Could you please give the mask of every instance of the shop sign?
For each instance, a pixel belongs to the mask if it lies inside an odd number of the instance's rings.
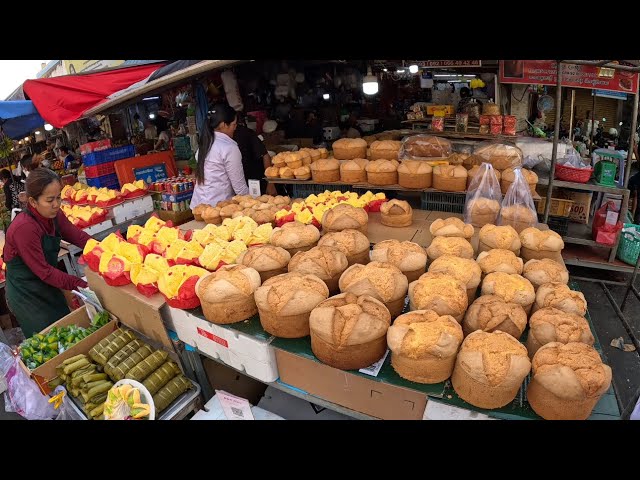
[[[461,67],[481,67],[481,60],[425,60],[421,61],[405,61],[408,65],[415,64],[423,68],[438,68]]]
[[[134,169],[134,175],[136,180],[144,180],[148,184],[168,178],[165,164],[159,164],[146,167]]]
[[[635,93],[638,89],[639,74],[626,71],[607,69],[589,65],[562,64],[562,79],[561,83],[563,87],[592,89],[621,92]],[[499,73],[500,83],[532,84],[553,86],[557,85],[557,63],[552,60],[500,60],[499,65]]]
[[[599,97],[603,97],[616,99],[621,100],[626,100],[627,98],[627,94],[622,92],[617,92],[602,90],[594,90],[592,94]]]

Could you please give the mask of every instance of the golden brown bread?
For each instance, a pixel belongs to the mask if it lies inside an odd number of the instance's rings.
[[[475,176],[480,170],[480,165],[474,165],[468,170],[467,185],[467,189],[469,188],[472,181]],[[501,173],[499,170],[493,169],[493,171],[499,183],[500,183],[501,179]]]
[[[500,208],[500,203],[494,199],[482,197],[476,197],[478,198],[473,198],[467,203],[466,210],[466,214],[472,225],[479,227],[495,224],[498,218]]]
[[[466,191],[467,171],[462,165],[438,165],[433,168],[433,188],[444,191]]]
[[[566,284],[558,283],[548,283],[540,286],[536,292],[535,307],[537,309],[548,307],[553,307],[568,313],[574,313],[581,316],[585,316],[587,309],[587,302],[582,292],[571,290]]]
[[[235,262],[238,264],[242,264],[256,270],[260,275],[262,282],[273,276],[286,272],[287,266],[291,258],[290,253],[283,248],[272,245],[263,245],[261,246],[250,247],[248,250],[242,252]]]
[[[214,224],[218,225],[222,223],[222,218],[220,214],[220,207],[208,207],[203,210],[202,215],[202,219],[208,224]]]
[[[398,175],[397,174],[397,162],[390,160],[372,160],[366,165],[365,169],[367,173],[367,179],[368,183],[376,185],[390,185],[397,184]]]
[[[295,169],[293,172],[296,179],[307,180],[311,178],[311,170],[309,166],[305,165]]]
[[[427,249],[428,256],[432,261],[442,255],[450,255],[472,259],[474,256],[473,248],[469,242],[469,241],[463,238],[455,237],[443,237],[439,236],[434,238],[431,244]]]
[[[523,260],[515,255],[512,251],[504,249],[493,249],[479,253],[476,260],[482,271],[485,275],[494,272],[502,272],[510,274],[517,274],[521,275],[523,271]]]
[[[450,141],[444,138],[434,136],[422,135],[416,135],[405,138],[402,147],[404,155],[411,157],[448,157],[451,153],[452,149],[452,145]]]
[[[502,193],[506,194],[508,190],[511,185],[515,180],[515,170],[512,166],[502,172],[502,179],[499,178]],[[521,172],[526,182],[529,186],[531,193],[534,195],[538,181],[538,175],[534,172],[528,169],[522,168]]]
[[[204,204],[200,204],[192,208],[192,212],[196,221],[203,221],[203,219],[202,215],[207,208],[212,208],[211,205]]]
[[[356,158],[366,158],[367,142],[360,138],[351,139],[347,138],[343,138],[334,142],[332,146],[334,158],[341,160],[350,160]]]
[[[572,343],[564,344],[555,342],[547,344],[538,350],[532,361],[532,378],[527,390],[527,400],[536,413],[545,419],[554,420],[583,420],[588,418],[600,398],[610,387],[612,374],[609,366],[603,364],[599,354],[593,347],[583,343]]]
[[[462,282],[467,292],[470,304],[475,298],[478,286],[481,282],[482,272],[478,264],[472,259],[462,258],[449,255],[443,255],[432,261],[429,267],[429,272],[439,272],[444,273]]]
[[[513,337],[507,333],[501,331],[487,332],[476,330],[466,337],[459,351],[451,380],[453,388],[462,399],[475,406],[482,408],[498,408],[506,405],[514,399],[524,380],[531,370],[531,364],[525,347]]]
[[[295,221],[286,223],[281,227],[276,228],[271,232],[270,244],[281,247],[291,252],[294,249],[308,249],[315,246],[320,236],[319,230],[314,225],[306,225],[300,222]]]
[[[365,264],[369,262],[369,258],[370,242],[366,235],[357,230],[348,229],[337,232],[330,232],[321,237],[317,246],[324,246],[336,248],[346,255],[349,265],[350,266],[356,263]]]
[[[521,246],[521,240],[517,232],[510,226],[483,225],[479,233],[479,249],[481,252],[493,249],[504,249],[512,251],[517,255],[519,255]]]
[[[321,159],[311,164],[311,172],[314,181],[319,183],[328,182],[336,182],[340,181],[340,163],[334,157],[329,159]]]
[[[488,332],[499,330],[512,335],[515,339],[519,339],[527,325],[527,315],[522,306],[518,304],[510,302],[506,302],[500,297],[493,295],[483,295],[476,299],[469,307],[465,315],[462,326],[465,336],[477,330]]]
[[[372,261],[389,263],[399,268],[402,273],[406,276],[409,283],[417,279],[425,272],[427,257],[425,249],[415,243],[407,241],[385,240],[376,244],[371,252],[371,259]]]
[[[294,178],[293,169],[288,166],[284,166],[286,167],[280,167],[279,170],[279,177],[285,179],[289,179]]]
[[[454,217],[450,217],[445,219],[436,219],[429,227],[431,235],[435,237],[441,236],[446,237],[459,237],[469,239],[474,235],[474,227],[469,224],[465,224],[461,219]]]
[[[494,168],[501,171],[511,167],[517,167],[522,166],[522,162],[523,156],[522,151],[518,147],[510,145],[495,143],[491,143],[475,149],[473,154],[481,157],[486,161],[492,164]]]
[[[520,204],[514,204],[502,208],[500,212],[500,217],[499,222],[503,225],[511,225],[518,233],[533,226],[537,225],[538,221],[536,211],[526,205]]]
[[[325,231],[339,231],[347,229],[354,229],[366,234],[368,222],[368,213],[362,208],[354,207],[348,204],[340,204],[335,207],[326,211],[323,215],[322,220],[322,226]]]
[[[538,252],[546,251],[553,252],[560,252],[564,247],[564,243],[561,236],[557,233],[551,230],[542,231],[535,227],[531,227],[524,230],[520,233],[520,240],[524,248]]]
[[[397,167],[398,179],[398,184],[405,188],[410,188],[423,189],[431,187],[432,183],[432,167],[427,162],[418,160],[403,160],[401,164]]]
[[[382,204],[380,208],[381,218],[381,223],[384,225],[394,227],[403,227],[410,226],[413,221],[413,210],[407,201],[401,200],[393,199]]]
[[[401,147],[401,141],[386,140],[381,141],[375,141],[370,144],[370,155],[372,160],[385,159],[389,160],[393,159],[397,160],[399,151]]]
[[[296,253],[291,259],[288,266],[288,271],[314,275],[324,281],[332,295],[339,292],[338,281],[343,272],[348,268],[348,262],[346,256],[339,249],[326,246],[317,246],[307,251]]]
[[[564,344],[572,342],[581,342],[590,345],[594,345],[594,338],[587,321],[583,316],[572,313],[568,313],[552,307],[548,307],[537,310],[531,317],[529,321],[530,328],[526,345],[531,358],[542,345],[553,342],[559,342]]]
[[[530,260],[524,264],[523,273],[522,275],[529,280],[536,289],[543,284],[555,282],[567,284],[569,279],[569,273],[564,265],[550,259],[545,258],[541,260],[534,259]]]
[[[455,318],[458,322],[461,322],[468,305],[468,298],[465,286],[462,282],[452,277],[445,273],[437,272],[427,272],[409,286],[409,292],[410,306],[412,310],[432,310],[441,315],[450,315]]]
[[[356,183],[365,183],[367,179],[367,175],[365,170],[368,160],[358,158],[340,163],[340,179],[342,182],[351,184]]]
[[[401,377],[415,382],[428,384],[441,382],[450,377],[458,349],[463,339],[462,331],[458,322],[451,316],[441,316],[431,310],[418,310],[399,316],[387,332],[387,343],[392,353],[391,360],[392,366]]]
[[[535,290],[529,281],[525,278],[516,274],[509,274],[501,272],[494,272],[487,275],[483,281],[482,286],[482,295],[492,294],[501,298],[506,302],[512,302],[521,305],[525,310],[528,313],[536,297]]]

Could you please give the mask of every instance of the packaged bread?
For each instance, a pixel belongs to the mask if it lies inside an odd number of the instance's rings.
[[[211,205],[204,204],[200,204],[192,208],[192,212],[196,221],[203,221],[202,213],[208,208],[211,208]]]
[[[427,162],[418,160],[403,160],[397,168],[398,178],[398,184],[402,187],[407,188],[424,189],[432,187],[432,167]]]
[[[527,391],[527,399],[533,410],[545,420],[586,420],[602,396],[610,388],[612,375],[610,367],[604,364],[598,352],[592,347],[583,343],[572,343],[564,344],[556,342],[547,344],[538,350],[532,361],[532,376]]]
[[[197,282],[195,290],[197,295],[200,300],[205,318],[209,321],[216,324],[229,324],[239,322],[250,318],[257,313],[254,297],[255,290],[261,285],[260,274],[252,268],[241,265],[234,264],[221,266],[217,271],[203,277]]]
[[[498,217],[502,197],[498,180],[495,174],[495,171],[491,164],[485,162],[479,168],[477,173],[469,185],[465,200],[464,219],[466,223],[470,223],[477,227],[482,227],[487,224],[495,224]]]
[[[388,140],[381,141],[375,141],[369,146],[370,150],[370,154],[371,160],[385,159],[392,160],[398,160],[399,151],[401,147],[402,143],[400,141]]]
[[[218,225],[222,223],[222,218],[220,214],[220,208],[216,207],[212,207],[208,206],[202,212],[202,219],[208,224],[213,224]]]
[[[307,165],[305,165],[295,169],[293,172],[296,179],[305,180],[309,180],[312,176],[310,167]]]
[[[586,315],[587,307],[587,302],[582,292],[572,290],[566,284],[560,283],[548,283],[540,286],[536,293],[534,311],[547,307],[553,307],[568,313],[573,313],[582,316]]]
[[[322,236],[318,242],[318,246],[323,246],[335,248],[345,254],[349,266],[356,264],[366,264],[369,262],[370,242],[366,235],[357,230],[347,229],[336,232],[329,232]]]
[[[549,258],[557,261],[562,262],[561,252],[564,247],[564,243],[561,236],[557,233],[551,230],[541,230],[534,227],[530,227],[520,232],[520,240],[522,244],[522,257],[524,260]]]
[[[521,247],[521,238],[513,227],[507,225],[505,226],[499,226],[488,224],[480,228],[479,237],[479,251],[482,252],[494,249],[504,249],[512,251],[516,255],[520,255]]]
[[[340,160],[349,160],[357,158],[366,158],[367,148],[367,142],[361,138],[356,138],[352,139],[348,138],[343,138],[334,142],[332,146],[334,158]]]
[[[320,237],[320,232],[314,225],[306,225],[297,221],[285,223],[282,227],[278,227],[273,230],[270,237],[270,243],[275,246],[282,247],[292,255],[300,251],[307,251],[316,245]]]
[[[408,294],[409,292],[410,306],[411,310],[432,310],[440,315],[451,315],[456,321],[461,322],[468,306],[468,297],[466,291],[466,285],[459,280],[445,273],[439,272],[427,272],[421,276],[418,280],[410,284]]]
[[[429,267],[429,272],[438,273],[444,273],[460,281],[465,287],[467,294],[469,305],[475,300],[478,287],[481,281],[482,276],[482,272],[478,264],[472,259],[462,258],[449,255],[442,255],[433,261]]]
[[[430,226],[430,232],[433,237],[457,237],[469,239],[474,235],[474,228],[471,224],[466,224],[458,218],[454,217],[449,217],[445,219],[436,219]]]
[[[251,247],[240,254],[236,261],[237,264],[241,264],[252,268],[259,272],[262,284],[268,279],[274,276],[282,274],[287,272],[287,267],[291,258],[289,252],[283,248],[268,244],[259,246]]]
[[[339,231],[347,229],[354,229],[366,234],[368,223],[368,213],[362,208],[354,207],[348,204],[340,204],[335,207],[326,211],[322,217],[322,226],[324,230],[328,232],[335,231]]]
[[[352,293],[344,293],[325,300],[312,310],[309,321],[311,340],[311,348],[314,354],[321,362],[336,368],[346,370],[354,370],[367,367],[379,360],[384,354],[387,348],[386,336],[391,320],[390,313],[383,303],[368,295],[359,295]]]
[[[502,194],[506,194],[509,188],[515,180],[515,169],[512,167],[506,169],[502,172],[502,176],[500,179],[499,177]],[[533,196],[536,192],[536,188],[538,181],[538,175],[534,172],[528,169],[522,168],[521,172],[526,182],[529,186],[530,191]]]
[[[471,183],[480,170],[481,165],[474,165],[468,170],[467,185],[467,189],[469,189]],[[500,171],[493,168],[493,172],[497,179],[499,183],[500,183],[502,175]],[[505,193],[504,191],[501,193]]]
[[[342,273],[348,268],[348,262],[345,254],[336,248],[325,246],[317,246],[307,251],[296,253],[291,259],[288,265],[288,272],[295,272],[310,275],[314,275],[324,281],[328,288],[331,295],[339,293],[338,282]]]
[[[452,145],[450,141],[444,138],[428,135],[413,135],[405,138],[402,143],[400,154],[400,159],[423,158],[440,158],[450,156],[452,152]]]
[[[536,292],[528,279],[516,274],[509,274],[502,272],[494,272],[487,275],[482,282],[482,295],[488,295],[492,294],[502,298],[505,302],[516,303],[522,306],[528,315],[536,298]]]
[[[487,275],[494,272],[499,272],[522,275],[523,269],[523,260],[515,255],[512,251],[504,249],[493,249],[481,252],[478,256],[476,260],[484,275]]]
[[[440,383],[448,379],[452,373],[457,353],[463,338],[462,330],[458,322],[452,317],[448,315],[441,316],[430,310],[419,310],[400,315],[387,331],[387,343],[391,352],[391,363],[394,369],[401,377],[414,382],[426,384]]]
[[[398,183],[397,164],[389,160],[377,160],[373,161],[369,161],[365,168],[367,173],[367,182],[373,185],[393,185]]]
[[[533,358],[538,349],[547,343],[558,342],[565,344],[572,342],[581,342],[589,345],[593,345],[595,341],[587,320],[581,315],[573,313],[568,313],[553,307],[546,307],[538,310],[532,314],[529,323],[529,331],[526,344],[530,357]]]
[[[568,284],[569,277],[569,273],[564,265],[554,260],[548,259],[539,260],[533,259],[528,261],[524,264],[523,275],[526,278],[530,281],[536,290],[540,285],[547,283],[561,283]]]
[[[458,192],[465,191],[466,189],[467,170],[463,166],[457,165],[438,165],[433,168],[433,179],[432,184],[434,189],[445,191]]]
[[[392,227],[406,227],[411,225],[413,221],[413,210],[407,201],[401,200],[393,199],[380,205],[381,223],[384,225]]]
[[[469,307],[465,315],[462,325],[463,331],[465,336],[477,330],[488,332],[493,332],[497,330],[510,334],[516,339],[519,339],[527,326],[527,314],[521,305],[513,302],[506,302],[501,298],[495,295],[482,295],[473,302]]]
[[[329,291],[325,283],[316,276],[294,272],[275,276],[269,279],[255,290],[255,300],[260,318],[260,322],[264,330],[274,336],[284,338],[301,338],[309,335],[309,317],[311,312],[316,306],[329,297]]]
[[[503,407],[514,400],[524,380],[530,372],[531,364],[525,347],[511,335],[502,331],[486,332],[478,330],[468,335],[462,344],[457,356],[455,366],[451,377],[452,385],[459,397],[476,407],[490,409]]]
[[[366,165],[368,164],[368,160],[364,159],[355,159],[347,161],[341,162],[340,167],[340,181],[350,184],[359,183],[366,183],[367,181]]]
[[[521,150],[516,146],[489,141],[483,143],[474,149],[474,155],[480,156],[487,162],[491,163],[495,169],[502,171],[510,167],[521,167],[522,165],[523,155]]]
[[[335,159],[321,159],[311,164],[311,169],[313,181],[319,183],[336,182],[340,181],[340,163]]]
[[[434,260],[443,255],[448,255],[457,256],[463,258],[474,259],[474,251],[472,246],[467,239],[456,237],[446,237],[438,236],[433,239],[431,244],[427,249],[427,253],[430,260]]]
[[[427,256],[424,248],[414,242],[393,240],[385,240],[374,245],[374,247],[371,252],[371,259],[372,261],[389,263],[399,268],[402,273],[407,277],[408,283],[415,281],[426,271]]]
[[[500,210],[499,223],[502,225],[511,225],[518,233],[530,227],[534,226],[538,223],[537,214],[535,210],[528,206],[519,204],[514,205],[504,206]]]
[[[294,178],[293,169],[287,166],[280,168],[278,174],[280,178],[286,179],[290,179]]]
[[[500,203],[496,200],[488,198],[480,197],[469,200],[465,205],[465,220],[475,226],[479,227],[483,227],[497,222],[500,210]]]
[[[381,301],[388,309],[392,318],[397,317],[402,311],[408,287],[408,280],[396,266],[386,263],[373,261],[365,265],[355,264],[346,269],[340,278],[339,283],[340,291],[344,293],[350,292],[356,295],[369,295]]]

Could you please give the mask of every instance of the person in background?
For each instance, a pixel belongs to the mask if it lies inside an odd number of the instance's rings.
[[[154,145],[154,150],[168,150],[170,145],[170,138],[169,131],[167,130],[163,130],[158,136],[158,138]]]
[[[145,128],[143,122],[142,122],[138,113],[135,113],[133,117],[133,128],[134,134],[138,134],[144,132]]]
[[[28,207],[14,219],[7,231],[3,257],[6,264],[6,297],[9,308],[14,314],[24,333],[27,338],[43,329],[71,312],[62,290],[73,290],[80,287],[87,287],[87,283],[78,277],[67,274],[57,268],[61,240],[68,241],[82,250],[91,237],[85,232],[71,224],[61,209],[61,194],[62,184],[59,176],[49,169],[37,168],[29,173],[26,184],[26,191],[28,198]]]
[[[346,128],[345,137],[350,138],[361,138],[364,132],[358,123],[358,116],[353,112],[351,112],[348,119]]]
[[[191,203],[195,206],[202,204],[214,205],[221,201],[229,199],[235,195],[246,195],[250,192],[244,176],[241,152],[233,138],[237,125],[237,113],[228,103],[213,105],[207,122],[201,132],[197,157],[197,165],[195,173],[196,183]]]
[[[234,133],[233,138],[236,142],[241,153],[244,175],[245,179],[255,179],[260,181],[261,191],[271,195],[277,195],[275,185],[264,180],[264,175],[265,169],[271,166],[271,158],[264,144],[255,131],[247,127],[242,115],[238,112],[238,124]]]
[[[324,132],[321,124],[315,112],[309,110],[306,117],[303,133],[304,132],[302,136],[306,138],[312,138],[314,144],[318,144],[322,142],[324,137]]]
[[[155,140],[157,137],[157,128],[150,120],[146,122],[146,127],[144,130],[145,139],[148,140]]]
[[[60,157],[59,157],[64,163],[64,164],[63,168],[66,170],[70,168],[75,163],[75,159],[74,157],[70,152],[68,147],[66,146],[61,146],[59,150],[60,150]]]
[[[0,179],[2,180],[5,197],[5,205],[8,212],[10,212],[14,208],[20,208],[19,195],[20,191],[19,188],[21,184],[20,177],[14,177],[8,169],[4,169],[0,171]]]
[[[640,208],[638,208],[638,202],[640,194],[640,171],[629,178],[628,187],[632,201],[632,211],[633,223],[640,226]]]

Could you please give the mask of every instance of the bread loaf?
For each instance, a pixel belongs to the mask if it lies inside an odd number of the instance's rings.
[[[482,286],[482,295],[492,294],[501,298],[506,302],[512,302],[521,305],[528,314],[536,298],[536,294],[534,289],[528,279],[516,274],[509,274],[501,272],[495,272],[487,275],[483,281]]]
[[[482,227],[479,233],[479,251],[482,252],[494,249],[504,249],[512,251],[516,256],[520,255],[521,243],[521,238],[515,230],[510,226],[498,226],[489,224]]]
[[[443,255],[448,255],[457,256],[463,258],[474,259],[474,251],[469,241],[463,238],[455,237],[445,237],[439,236],[434,238],[431,244],[427,249],[427,252],[429,259],[434,260]]]
[[[310,249],[316,245],[320,236],[319,230],[314,225],[306,225],[300,222],[295,221],[286,223],[281,227],[275,228],[272,232],[270,238],[270,243],[275,246],[282,247],[292,255],[300,251],[305,251]]]
[[[432,261],[429,267],[429,272],[439,272],[444,273],[460,281],[465,287],[467,294],[469,305],[475,300],[478,287],[481,281],[482,273],[478,264],[472,259],[463,258],[447,255],[443,255]]]
[[[335,159],[342,160],[349,160],[357,158],[366,158],[367,148],[367,142],[360,138],[356,138],[352,139],[348,138],[343,138],[334,142],[332,147]]]
[[[515,180],[515,169],[512,167],[505,169],[502,173],[502,179],[499,178],[502,193],[506,194],[508,190],[511,185]],[[538,175],[534,172],[525,168],[521,168],[521,172],[525,181],[529,186],[532,195],[536,194],[536,188],[538,181]]]
[[[398,160],[398,156],[401,145],[400,141],[387,140],[383,141],[375,141],[371,143],[370,148],[370,152],[371,160],[385,159],[392,160]]]
[[[537,225],[538,221],[536,212],[528,206],[521,204],[514,204],[502,208],[500,212],[500,221],[501,225],[511,225],[518,233],[530,227]]]
[[[340,182],[340,163],[335,159],[321,159],[311,164],[311,170],[313,181],[319,183],[336,182]]]
[[[339,292],[338,282],[341,275],[348,268],[348,262],[345,254],[336,248],[325,246],[317,246],[305,252],[297,252],[291,259],[288,266],[288,271],[314,275],[325,282],[331,294],[333,295]]]
[[[588,323],[583,316],[572,313],[567,313],[554,307],[548,307],[537,310],[532,316],[529,321],[530,330],[529,331],[526,344],[530,357],[533,357],[540,347],[548,343],[557,342],[565,344],[572,342],[581,342],[590,345],[594,345],[594,338]]]
[[[466,190],[467,170],[461,165],[438,165],[433,168],[433,188],[438,190],[456,192]]]
[[[524,229],[520,233],[520,239],[522,243],[522,258],[526,261],[533,259],[538,259],[549,258],[558,262],[562,262],[561,252],[564,247],[564,243],[561,236],[557,233],[551,230],[540,230],[534,227]]]
[[[407,201],[401,200],[393,199],[382,204],[380,208],[381,218],[381,224],[392,227],[406,227],[411,225],[413,221],[413,210]]]
[[[398,183],[398,176],[397,171],[398,163],[390,160],[375,160],[369,162],[366,166],[367,178],[367,182],[374,185],[393,185]]]
[[[365,168],[369,161],[365,159],[354,159],[340,163],[340,181],[350,184],[359,183],[366,183],[367,179],[367,174]]]
[[[213,208],[209,205],[205,204],[200,204],[192,208],[192,212],[196,221],[203,221],[202,213],[208,208]]]
[[[501,171],[511,167],[518,167],[522,166],[522,161],[523,157],[522,152],[519,148],[515,146],[497,143],[491,143],[479,147],[474,150],[474,155],[480,156],[486,161],[492,164],[494,168]]]
[[[497,221],[501,206],[499,202],[491,198],[479,197],[470,199],[466,208],[468,217],[472,225],[479,227],[495,224]]]
[[[336,232],[330,232],[321,237],[317,245],[336,248],[345,254],[349,266],[357,263],[366,265],[369,261],[370,242],[366,235],[357,230],[349,229]]]
[[[454,278],[445,273],[439,272],[427,272],[409,286],[409,292],[410,306],[411,310],[432,310],[441,315],[450,315],[455,318],[458,322],[461,322],[468,305],[468,299],[465,286],[461,281]]]
[[[450,141],[444,138],[426,135],[416,135],[405,138],[402,146],[403,154],[409,157],[448,157],[452,151],[452,145]]]
[[[407,241],[399,241],[395,240],[385,240],[376,244],[371,252],[371,261],[388,263],[397,267],[407,278],[408,283],[417,280],[421,275],[425,273],[426,267],[427,256],[424,248],[415,243]]]
[[[572,290],[566,284],[560,283],[548,283],[540,286],[536,292],[535,305],[535,310],[547,307],[553,307],[561,310],[567,313],[573,313],[582,316],[586,315],[587,307],[587,302],[582,292]]]
[[[237,264],[241,264],[254,269],[260,274],[262,284],[268,279],[274,276],[282,274],[287,272],[287,266],[291,258],[291,256],[287,250],[273,245],[264,245],[252,247],[240,254],[236,261]]]
[[[473,302],[469,307],[465,315],[462,325],[465,336],[477,330],[481,330],[487,332],[502,331],[511,335],[516,339],[519,339],[527,326],[527,315],[522,306],[516,303],[510,302],[506,302],[501,298],[495,295],[482,295]]]
[[[348,204],[340,204],[335,207],[326,211],[323,215],[321,224],[324,230],[328,232],[335,231],[339,231],[347,229],[354,229],[366,234],[368,223],[368,214],[364,209],[355,207]]]
[[[450,217],[445,219],[436,219],[430,226],[430,232],[433,237],[443,236],[444,237],[459,237],[469,239],[474,235],[474,228],[472,225],[466,224],[461,220],[455,217]]]
[[[401,164],[397,167],[398,179],[398,184],[405,188],[425,189],[432,187],[432,167],[427,162],[418,160],[403,160]]]
[[[509,274],[516,274],[521,275],[523,271],[523,260],[515,255],[512,251],[504,249],[490,249],[492,250],[482,252],[479,254],[476,260],[482,271],[486,275],[495,272],[503,272]]]
[[[567,284],[569,279],[569,273],[564,265],[550,259],[544,259],[540,260],[532,259],[524,264],[523,275],[526,278],[530,281],[536,290],[543,284],[555,282]]]

